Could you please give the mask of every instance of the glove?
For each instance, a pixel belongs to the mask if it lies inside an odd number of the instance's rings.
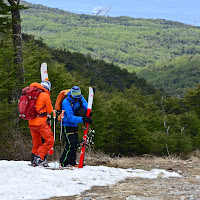
[[[87,117],[84,117],[82,118],[85,123],[93,124],[92,123],[93,120],[91,118]]]

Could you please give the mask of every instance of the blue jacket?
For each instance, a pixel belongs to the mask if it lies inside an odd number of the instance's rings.
[[[67,97],[63,100],[62,105],[62,110],[65,110],[63,121],[63,126],[76,127],[78,126],[78,123],[82,123],[83,121],[83,117],[79,116],[75,116],[75,115],[80,107],[80,105],[79,101],[74,101],[70,96],[70,91],[67,95]],[[87,102],[83,96],[81,96],[82,105],[83,109],[87,110]]]

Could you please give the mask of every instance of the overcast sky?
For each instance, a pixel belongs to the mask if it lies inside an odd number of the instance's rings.
[[[121,16],[128,16],[138,18],[143,18],[164,19],[182,22],[187,24],[191,24],[200,26],[200,0],[122,0],[64,0],[25,0],[28,2],[36,4],[41,4],[50,7],[57,8],[76,13],[81,14],[91,14],[94,8],[99,5],[103,7],[108,5],[112,7],[107,15],[112,17]]]

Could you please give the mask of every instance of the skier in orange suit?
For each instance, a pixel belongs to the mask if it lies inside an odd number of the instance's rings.
[[[53,109],[52,102],[51,104],[50,94],[51,84],[49,80],[45,80],[40,83],[35,82],[30,85],[30,87],[36,87],[42,91],[39,95],[36,102],[36,109],[40,114],[35,118],[31,120],[29,120],[29,127],[32,137],[32,145],[33,143],[32,150],[32,164],[36,166],[43,165],[45,168],[47,165],[45,161],[45,155],[47,155],[48,151],[52,148],[54,144],[54,140],[52,131],[47,123],[47,115],[48,113],[52,113]],[[44,143],[42,142],[42,138],[44,139]]]

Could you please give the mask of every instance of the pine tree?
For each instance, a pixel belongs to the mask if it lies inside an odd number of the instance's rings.
[[[12,22],[10,17],[9,16],[9,7],[5,4],[3,0],[0,0],[0,16],[1,14],[0,21],[0,33],[5,33],[12,28]]]
[[[24,7],[20,5],[20,0],[8,0],[8,1],[10,4],[11,5],[9,9],[10,9],[12,16],[12,22],[13,38],[13,42],[15,50],[14,62],[16,71],[16,85],[20,88],[20,86],[24,84],[25,81],[24,76],[23,56],[22,49],[22,37],[21,28],[20,13],[20,9],[24,8]],[[15,97],[15,99],[18,99],[20,90],[21,89],[17,89]]]

